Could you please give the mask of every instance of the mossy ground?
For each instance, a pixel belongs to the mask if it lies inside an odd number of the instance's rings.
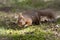
[[[11,14],[6,15],[8,14],[4,13],[6,14],[0,12],[0,40],[60,40],[60,36],[57,36],[60,35],[59,32],[60,34],[60,27],[56,29],[56,28],[53,27],[55,26],[51,27],[50,24],[45,24],[37,25],[33,25],[25,28],[21,28],[14,24],[15,25],[10,24],[8,20],[8,23],[6,23],[6,18],[3,17],[7,16]],[[60,22],[60,21],[57,21],[58,25]],[[9,18],[8,17],[8,19],[9,19]],[[58,33],[59,34],[57,34],[57,33]]]

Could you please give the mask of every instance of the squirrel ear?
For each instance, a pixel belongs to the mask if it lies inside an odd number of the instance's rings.
[[[19,13],[19,17],[24,18],[22,14],[22,13],[23,12]]]
[[[22,15],[22,12],[19,14]]]
[[[20,15],[21,16],[22,16],[22,12],[18,14]]]

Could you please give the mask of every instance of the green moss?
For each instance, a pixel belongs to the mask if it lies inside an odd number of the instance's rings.
[[[57,23],[60,24],[60,17],[58,20],[57,18]]]
[[[19,30],[18,29],[16,30],[10,29],[0,28],[0,33],[1,31],[0,35],[2,36],[5,36],[12,39],[13,40],[46,40],[46,37],[49,32],[47,32],[39,27],[37,26],[33,26]],[[2,34],[1,35],[1,33],[2,33]],[[49,33],[49,35],[50,35],[50,34]]]
[[[4,36],[6,40],[6,36],[8,40],[58,40],[59,38],[60,37],[56,37],[53,32],[55,31],[52,31],[52,27],[51,29],[50,26],[47,24],[35,25],[30,26],[26,28],[21,28],[15,25],[9,24],[10,25],[6,25],[5,21],[4,16],[8,14],[1,14],[3,17],[4,18],[0,18],[0,37],[4,38]],[[57,32],[60,32],[60,28],[58,28]],[[58,24],[58,21],[57,22]],[[15,28],[15,26],[16,26],[16,27]]]

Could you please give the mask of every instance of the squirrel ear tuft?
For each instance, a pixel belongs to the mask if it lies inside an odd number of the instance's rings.
[[[22,16],[22,12],[17,15]]]
[[[19,17],[24,18],[22,14],[22,13],[23,12],[19,13]]]

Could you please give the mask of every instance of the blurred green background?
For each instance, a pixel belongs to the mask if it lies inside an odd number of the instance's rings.
[[[5,8],[6,9],[14,11],[17,10],[21,10],[34,9],[43,9],[47,8],[58,9],[60,8],[60,0],[55,1],[57,0],[0,0],[0,10]]]

